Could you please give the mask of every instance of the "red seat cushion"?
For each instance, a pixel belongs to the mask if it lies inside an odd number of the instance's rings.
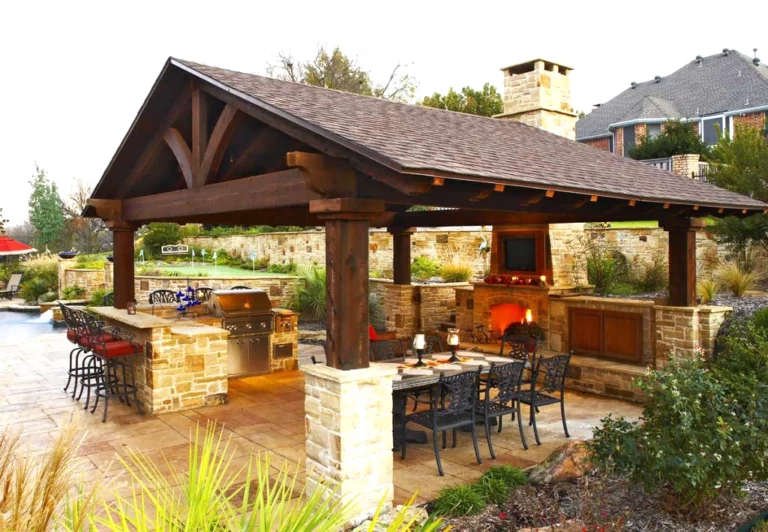
[[[67,330],[67,340],[73,343],[77,343],[79,339],[79,337],[78,333],[74,330],[69,329],[71,330]]]
[[[88,348],[92,348],[94,343],[90,336],[85,335],[78,338],[77,343],[82,346]],[[103,334],[96,342],[97,344],[101,344],[116,341],[119,339],[109,334]]]
[[[369,323],[368,332],[369,336],[369,340],[377,340],[378,336],[374,328]]]
[[[136,354],[138,350],[136,345],[128,341],[113,341],[103,344],[96,344],[93,348],[94,353],[100,356],[107,358]]]

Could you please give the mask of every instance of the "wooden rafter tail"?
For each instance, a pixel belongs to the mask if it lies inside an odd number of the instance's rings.
[[[631,207],[635,207],[637,203],[637,201],[633,199],[634,200],[629,200],[628,204],[630,208]]]
[[[700,206],[696,204],[696,205],[693,206],[693,211],[698,211],[700,207]]]
[[[496,184],[493,189],[495,193],[496,192],[504,192],[505,188],[505,185],[501,184]]]
[[[663,209],[668,210],[670,208],[671,204],[669,203],[664,203],[663,205]]]
[[[598,201],[598,197],[597,195],[594,195],[590,196],[590,202],[594,202],[593,203]]]
[[[432,183],[433,186],[443,186],[445,182],[444,178],[442,177],[434,177]]]
[[[481,191],[475,194],[469,198],[469,201],[474,202],[479,202],[484,200],[491,196],[494,193],[495,187],[493,188],[489,188]]]
[[[549,198],[553,198],[555,195],[555,190],[547,190],[545,194],[545,197]]]

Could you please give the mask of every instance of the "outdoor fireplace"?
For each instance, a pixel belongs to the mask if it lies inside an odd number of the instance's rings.
[[[533,314],[531,309],[515,303],[504,302],[491,305],[489,310],[490,314],[490,328],[494,333],[498,335],[502,333],[513,323],[533,322]]]

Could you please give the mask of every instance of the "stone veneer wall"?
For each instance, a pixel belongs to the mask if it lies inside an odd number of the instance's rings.
[[[193,288],[206,287],[217,289],[225,289],[239,285],[243,285],[256,289],[262,289],[267,292],[274,307],[287,307],[300,281],[297,277],[288,276],[276,277],[269,277],[265,276],[248,278],[236,277],[189,277],[189,283]],[[160,289],[167,289],[176,291],[185,289],[187,285],[187,278],[181,277],[161,277],[137,276],[135,280],[135,290],[136,300],[140,303],[147,303],[150,292]]]
[[[711,356],[715,341],[721,325],[724,320],[731,312],[733,308],[709,306],[687,307],[655,306],[656,338],[655,346],[656,354],[656,366],[661,367],[667,362],[667,358],[671,354],[678,358],[687,359],[692,359],[698,356],[701,348],[705,356]]]
[[[344,504],[355,504],[353,523],[358,523],[372,515],[381,502],[386,508],[391,506],[393,498],[392,380],[398,369],[390,365],[372,364],[370,368],[344,371],[321,365],[306,365],[301,368],[305,373],[305,401],[307,493],[312,492],[321,481],[330,495]]]
[[[106,324],[134,334],[138,343],[144,347],[144,353],[134,358],[139,397],[146,411],[151,414],[158,414],[226,403],[228,394],[227,341],[228,332],[222,330],[218,333],[196,336],[178,335],[171,332],[172,326],[147,329],[132,328],[123,323],[104,318]]]

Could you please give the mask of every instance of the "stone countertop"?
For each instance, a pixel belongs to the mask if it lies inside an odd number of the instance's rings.
[[[138,329],[170,328],[171,334],[186,336],[201,336],[215,334],[219,334],[227,331],[221,328],[189,320],[174,320],[140,312],[133,315],[128,315],[126,309],[118,309],[111,307],[94,307],[90,309],[100,316],[126,325]]]

